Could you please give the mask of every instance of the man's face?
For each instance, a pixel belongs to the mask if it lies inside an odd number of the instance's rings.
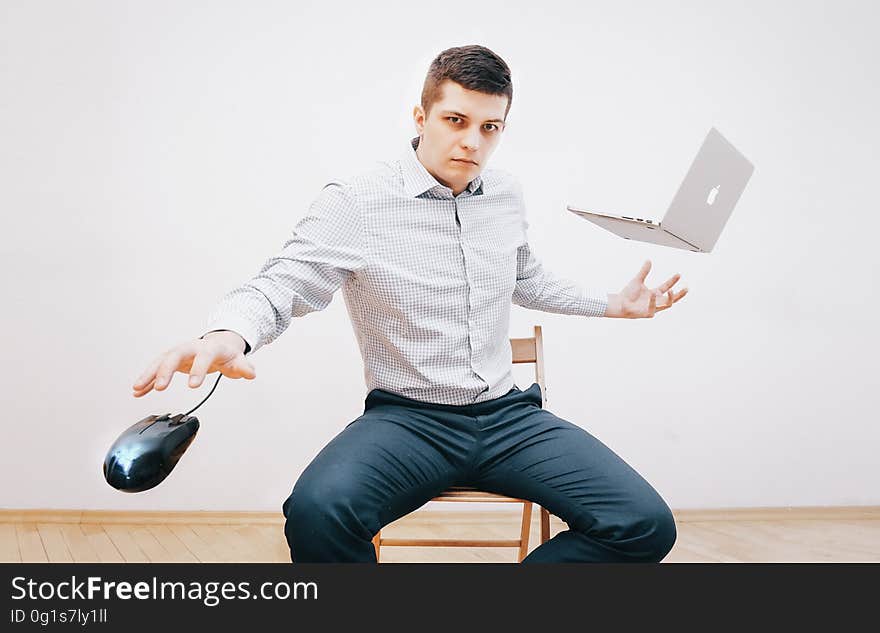
[[[421,138],[417,151],[418,159],[438,181],[453,190],[453,194],[457,195],[467,187],[468,183],[480,174],[501,138],[508,99],[506,95],[491,95],[466,89],[457,83],[447,80],[440,85],[441,97],[431,105],[427,117],[420,104],[415,106],[414,119],[418,133]]]

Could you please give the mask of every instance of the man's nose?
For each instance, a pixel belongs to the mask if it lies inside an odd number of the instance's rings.
[[[478,130],[472,130],[467,132],[466,132],[461,142],[463,148],[468,150],[475,151],[479,149],[480,139]]]

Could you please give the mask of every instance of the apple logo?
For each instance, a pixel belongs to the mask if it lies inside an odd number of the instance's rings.
[[[712,205],[716,198],[719,191],[720,185],[712,188],[710,191],[706,201],[708,205]]]

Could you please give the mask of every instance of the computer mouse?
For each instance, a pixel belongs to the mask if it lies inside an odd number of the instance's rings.
[[[160,415],[150,415],[126,429],[111,446],[104,460],[103,469],[105,478],[112,487],[125,492],[140,492],[156,486],[168,476],[193,440],[199,427],[199,422],[196,417],[183,414],[173,415],[168,413]]]

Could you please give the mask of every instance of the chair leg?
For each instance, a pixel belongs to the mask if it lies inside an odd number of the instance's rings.
[[[532,508],[532,502],[523,502],[523,509],[519,550],[518,557],[518,562],[521,562],[525,558],[528,553]]]
[[[381,530],[375,534],[372,540],[374,547],[376,555],[376,561],[378,564],[380,556],[381,534]]]
[[[540,540],[541,544],[547,542],[550,538],[550,518],[549,511],[545,508],[541,507],[541,536]]]

